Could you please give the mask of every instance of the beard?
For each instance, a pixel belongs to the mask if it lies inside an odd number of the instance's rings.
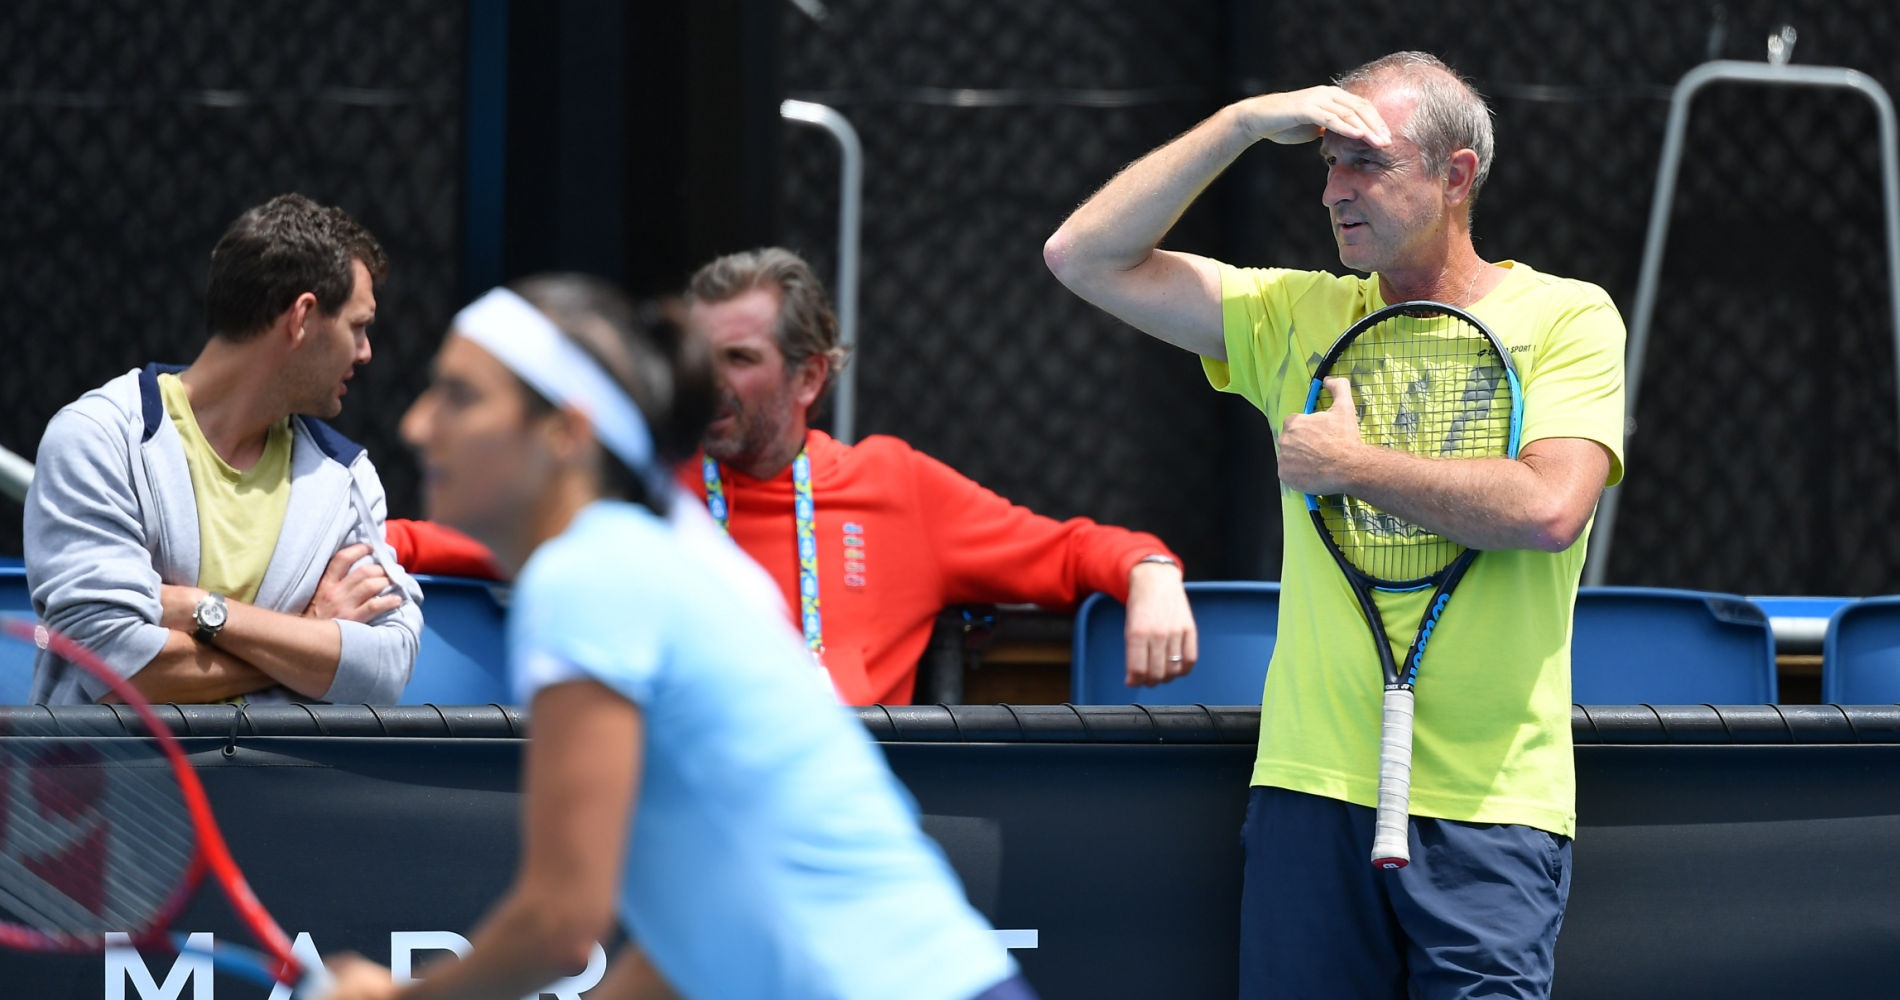
[[[721,463],[752,474],[763,473],[767,476],[779,470],[763,470],[756,467],[763,462],[774,461],[783,446],[793,419],[792,387],[788,381],[779,391],[749,407],[733,395],[722,393],[719,414],[730,415],[731,423],[722,430],[709,429],[701,441],[706,454]]]

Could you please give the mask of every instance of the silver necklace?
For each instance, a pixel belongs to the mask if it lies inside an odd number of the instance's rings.
[[[1491,265],[1481,260],[1480,266],[1474,273],[1468,282],[1464,294],[1457,301],[1450,301],[1447,303],[1461,308],[1474,303],[1472,297],[1477,280],[1489,269]],[[1382,285],[1380,290],[1382,298],[1386,290]]]
[[[1479,270],[1475,271],[1472,278],[1468,284],[1466,292],[1462,300],[1457,304],[1462,307],[1472,305],[1475,301],[1472,297],[1477,279],[1488,269],[1489,265],[1481,261]]]

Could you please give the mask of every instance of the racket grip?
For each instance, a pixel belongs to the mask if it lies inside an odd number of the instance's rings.
[[[1411,688],[1395,688],[1386,689],[1383,699],[1378,796],[1371,861],[1376,868],[1395,871],[1409,864],[1408,830],[1409,826],[1409,800],[1415,696]]]

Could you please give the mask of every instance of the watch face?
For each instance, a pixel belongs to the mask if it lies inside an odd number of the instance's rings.
[[[203,627],[213,629],[221,627],[225,622],[227,614],[227,608],[224,602],[207,597],[199,602],[196,609],[196,615],[199,624]]]

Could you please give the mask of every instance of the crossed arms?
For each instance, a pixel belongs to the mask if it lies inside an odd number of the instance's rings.
[[[206,591],[196,587],[166,584],[160,585],[161,625],[169,630],[159,654],[127,680],[150,701],[186,703],[216,701],[281,685],[309,699],[321,699],[333,685],[343,648],[338,619],[367,623],[402,604],[401,593],[393,592],[386,570],[370,559],[370,546],[356,542],[338,551],[329,561],[315,595],[300,616],[229,600],[229,616],[214,645],[196,640],[193,608]]]
[[[386,556],[369,556],[382,533],[381,487],[368,463],[326,471],[316,498],[331,490],[348,511],[325,509],[323,525],[303,522],[293,546],[308,562],[286,566],[286,584],[272,591],[304,605],[291,614],[231,601],[228,624],[214,646],[196,641],[190,612],[202,590],[166,583],[193,573],[195,550],[165,532],[183,533],[194,514],[175,483],[170,492],[149,487],[149,457],[141,452],[137,425],[95,394],[61,412],[48,426],[23,520],[28,572],[37,611],[48,624],[94,651],[154,701],[192,702],[221,699],[279,686],[306,698],[387,704],[401,691],[413,663],[421,621],[413,583],[391,581]],[[56,674],[36,680],[36,698],[98,697],[101,691],[72,689],[73,678]]]

